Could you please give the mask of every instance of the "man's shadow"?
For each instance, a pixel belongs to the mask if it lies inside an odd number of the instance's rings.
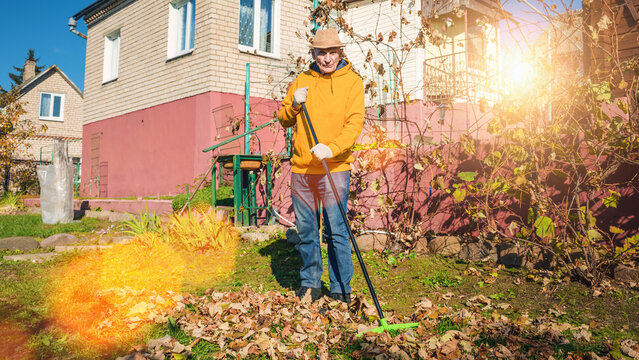
[[[294,290],[300,288],[300,271],[302,264],[301,256],[296,247],[300,241],[299,236],[295,228],[289,228],[286,232],[286,241],[277,241],[273,242],[259,250],[260,255],[270,257],[272,273],[276,280],[282,287]],[[323,285],[323,293],[328,294],[328,289]]]

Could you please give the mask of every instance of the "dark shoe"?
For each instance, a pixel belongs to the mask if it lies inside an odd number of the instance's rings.
[[[329,297],[335,300],[343,302],[347,304],[350,304],[351,300],[350,295],[352,294],[348,293],[330,293]]]
[[[311,300],[314,302],[318,300],[321,296],[321,288],[310,288],[305,286],[301,286],[296,292],[296,296],[301,300],[310,290]]]

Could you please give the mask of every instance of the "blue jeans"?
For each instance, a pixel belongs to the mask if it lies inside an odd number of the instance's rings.
[[[297,246],[302,258],[302,267],[300,271],[301,285],[312,288],[320,288],[323,269],[319,238],[319,215],[320,201],[322,201],[324,221],[324,237],[328,247],[328,257],[330,288],[330,293],[351,293],[350,283],[353,275],[353,267],[350,240],[347,225],[341,215],[328,179],[325,174],[301,174],[293,173],[291,179],[291,189],[296,225],[301,241]],[[350,180],[350,171],[331,173],[343,207],[346,212]]]

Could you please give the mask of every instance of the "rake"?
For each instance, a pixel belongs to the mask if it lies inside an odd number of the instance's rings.
[[[349,236],[357,257],[360,266],[366,281],[375,306],[378,313],[380,326],[369,331],[369,332],[380,333],[385,331],[398,330],[417,327],[419,323],[388,324],[384,316],[373,286],[352,231],[344,208],[340,200],[337,189],[335,185],[331,174],[325,160],[322,160],[322,164],[326,173],[328,179],[334,196],[342,217],[348,230]],[[306,107],[304,102],[302,104],[302,108],[310,131],[315,144],[319,144],[316,134]],[[359,334],[358,337],[362,335],[363,334]]]

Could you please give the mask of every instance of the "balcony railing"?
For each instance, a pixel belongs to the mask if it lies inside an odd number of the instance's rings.
[[[444,101],[448,102],[465,99],[470,102],[477,103],[481,98],[490,101],[497,101],[497,95],[491,84],[497,81],[496,60],[474,54],[469,54],[468,65],[466,67],[466,52],[458,52],[450,54],[427,59],[424,63],[424,98],[433,101]]]

